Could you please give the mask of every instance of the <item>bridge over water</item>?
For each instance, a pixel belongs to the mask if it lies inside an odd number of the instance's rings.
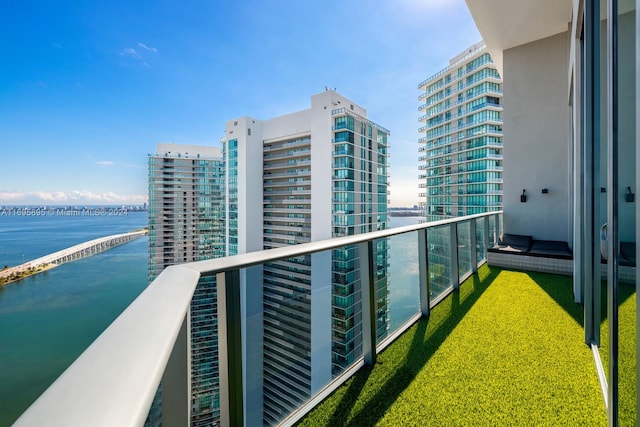
[[[36,274],[48,268],[56,266],[68,262],[73,261],[99,253],[141,237],[147,234],[147,230],[140,230],[131,232],[107,236],[91,240],[50,254],[27,262],[11,268],[0,270],[0,279],[10,278],[7,283],[18,280],[32,274]],[[11,279],[11,276],[22,275],[23,276]],[[26,276],[22,273],[28,273]]]

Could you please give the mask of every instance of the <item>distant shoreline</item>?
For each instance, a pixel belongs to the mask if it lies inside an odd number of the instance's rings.
[[[394,217],[420,217],[424,214],[420,211],[389,211],[389,216]]]
[[[423,217],[425,213],[423,209],[418,208],[416,205],[412,207],[389,207],[388,212],[389,216],[394,217]]]

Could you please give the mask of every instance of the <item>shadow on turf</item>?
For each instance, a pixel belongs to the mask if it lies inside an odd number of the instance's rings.
[[[620,306],[626,302],[628,298],[635,294],[636,289],[634,284],[620,283],[618,286],[618,306]],[[608,313],[607,308],[607,282],[602,280],[601,287],[601,315],[602,325],[606,321]]]
[[[532,280],[552,298],[559,305],[582,327],[584,327],[584,313],[583,306],[575,302],[573,297],[572,278],[568,276],[557,275],[545,273],[529,272],[526,275]],[[635,286],[626,284],[619,284],[618,289],[618,297],[619,305],[621,305],[630,297],[635,293]],[[601,318],[603,323],[607,317],[607,306],[606,302],[607,294],[607,283],[603,280],[601,291]]]
[[[412,341],[404,359],[392,375],[381,388],[349,422],[347,420],[354,406],[359,399],[367,397],[361,395],[374,368],[366,367],[356,374],[350,383],[346,392],[326,425],[341,425],[354,426],[373,425],[380,421],[388,409],[408,386],[466,314],[499,274],[500,270],[487,268],[489,273],[481,279],[476,273],[460,286],[465,291],[472,287],[472,291],[465,295],[464,301],[460,302],[460,291],[455,291],[442,302],[451,300],[451,309],[448,315],[431,333],[427,334],[429,322],[437,315],[432,313],[431,317],[422,319],[407,332],[415,330]]]

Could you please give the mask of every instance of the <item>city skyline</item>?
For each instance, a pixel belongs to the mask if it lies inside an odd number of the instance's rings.
[[[198,3],[188,8],[175,4],[117,2],[104,5],[94,2],[78,7],[69,3],[4,6],[0,19],[8,35],[0,45],[0,51],[11,60],[3,70],[0,86],[0,134],[5,162],[0,173],[0,204],[140,204],[146,202],[146,158],[159,142],[219,146],[226,120],[244,114],[265,119],[303,108],[306,95],[329,87],[366,106],[373,121],[387,124],[391,132],[391,206],[410,206],[418,203],[417,129],[417,82],[445,66],[452,54],[481,39],[463,1],[426,1],[404,0],[391,4],[337,3],[317,5],[245,2],[232,5]]]

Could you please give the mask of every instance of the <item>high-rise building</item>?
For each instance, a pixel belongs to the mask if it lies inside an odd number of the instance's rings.
[[[227,167],[228,229],[227,242],[231,254],[284,246],[387,228],[388,154],[389,131],[366,118],[366,110],[331,89],[311,97],[311,108],[268,120],[241,117],[227,122],[224,141],[224,150]],[[264,408],[262,413],[247,413],[247,424],[276,424],[362,354],[360,285],[359,272],[355,268],[358,253],[355,247],[265,264],[263,271],[247,271],[241,280],[246,304],[246,357],[253,359],[246,366],[262,366],[261,375],[247,376],[247,406]],[[377,282],[377,337],[384,337],[387,330],[387,243],[384,239],[377,243],[378,258],[375,266]],[[332,306],[331,314],[321,308]]]
[[[224,236],[225,231],[224,180],[224,165],[221,150],[215,147],[195,146],[164,143],[158,145],[156,154],[150,155],[148,159],[149,211],[150,240],[149,247],[149,276],[151,281],[167,266],[180,263],[220,257],[226,255]]]
[[[423,113],[418,120],[424,125],[418,131],[424,135],[419,140],[419,167],[421,171],[419,187],[425,191],[419,194],[420,202],[425,211],[426,219],[430,221],[453,217],[500,210],[502,206],[502,143],[502,80],[483,41],[479,42],[451,59],[448,66],[419,84],[421,105],[418,110]]]
[[[148,157],[149,188],[149,281],[155,279],[165,267],[175,264],[221,257],[226,254],[225,237],[224,161],[220,149],[215,147],[195,146],[172,144],[158,144],[157,153]],[[190,313],[192,426],[211,425],[219,416],[217,379],[218,375],[217,317],[215,277],[205,277],[200,280],[192,299]]]
[[[388,162],[388,130],[366,119],[366,110],[331,89],[311,97],[311,108],[268,120],[241,117],[227,122],[222,151],[217,148],[159,144],[157,154],[149,157],[150,279],[155,278],[167,265],[237,254],[383,229],[387,227]],[[247,424],[252,425],[277,424],[363,354],[360,284],[360,273],[357,269],[358,248],[352,247],[267,264],[240,272],[243,313],[244,362],[248,369],[244,374]],[[215,278],[204,278],[198,283],[191,307],[191,359],[192,426],[216,423],[218,415],[218,373]],[[387,240],[375,242],[376,323],[378,340],[384,338],[387,332]]]

